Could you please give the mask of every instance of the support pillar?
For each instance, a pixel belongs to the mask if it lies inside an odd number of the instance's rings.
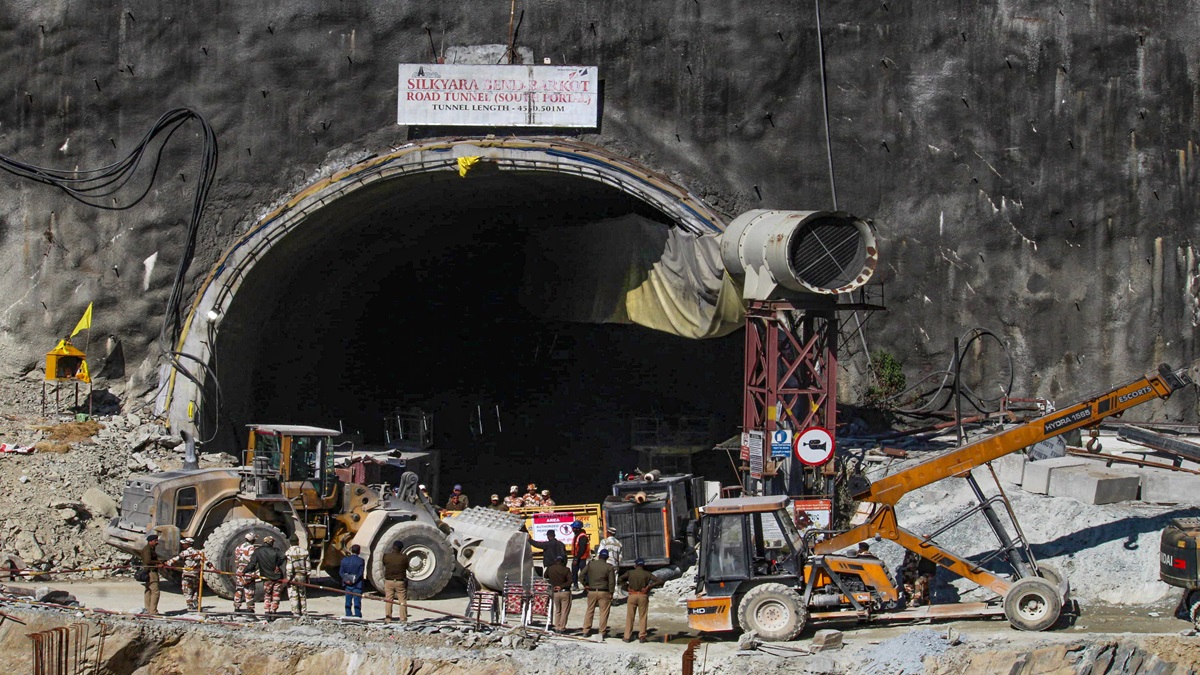
[[[834,462],[821,467],[805,467],[791,455],[775,464],[775,471],[771,471],[770,436],[777,429],[790,429],[797,433],[814,426],[826,428],[832,436],[836,431],[838,322],[837,310],[832,307],[813,309],[782,301],[754,301],[749,304],[746,319],[743,431],[763,431],[767,440],[763,448],[766,470],[761,482],[750,475],[749,463],[744,466],[744,486],[749,494],[781,494],[832,497]]]

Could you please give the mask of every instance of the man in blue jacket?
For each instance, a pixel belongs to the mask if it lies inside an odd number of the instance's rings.
[[[351,555],[342,559],[339,569],[339,576],[342,582],[344,589],[347,593],[345,597],[345,616],[362,618],[361,609],[361,596],[364,590],[365,568],[365,560],[359,555],[361,550],[360,545],[351,545]]]

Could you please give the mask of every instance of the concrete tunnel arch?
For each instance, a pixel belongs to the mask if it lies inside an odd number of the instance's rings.
[[[253,270],[276,246],[304,232],[321,210],[382,185],[410,181],[457,179],[461,158],[479,158],[480,163],[469,171],[484,171],[502,175],[556,175],[594,182],[643,202],[683,231],[697,235],[723,232],[727,222],[695,194],[666,177],[630,159],[584,142],[562,139],[524,138],[466,138],[426,140],[410,143],[348,166],[290,196],[285,202],[262,217],[228,248],[202,283],[186,321],[176,350],[185,355],[184,365],[210,364],[217,349],[220,322],[230,311]],[[196,401],[203,401],[208,371],[200,367],[190,367],[194,381],[165,366],[160,373],[159,411],[166,415],[173,431],[197,433]]]

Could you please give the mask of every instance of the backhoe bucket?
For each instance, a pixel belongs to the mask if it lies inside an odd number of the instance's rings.
[[[458,561],[465,569],[473,574],[479,584],[485,588],[496,591],[503,590],[505,581],[515,582],[520,581],[525,587],[531,583],[533,574],[533,558],[528,535],[523,529],[523,519],[513,514],[479,507],[473,507],[452,518],[443,521],[452,529],[449,539]]]

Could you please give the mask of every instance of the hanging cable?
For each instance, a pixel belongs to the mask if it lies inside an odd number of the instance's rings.
[[[183,252],[173,280],[157,342],[160,356],[185,377],[199,384],[198,378],[185,367],[178,357],[186,355],[172,351],[182,328],[182,308],[186,276],[194,257],[199,226],[216,173],[218,150],[215,133],[206,120],[193,110],[178,107],[164,113],[125,157],[107,166],[89,170],[61,170],[36,166],[0,154],[0,169],[8,173],[57,188],[76,201],[103,210],[120,211],[129,209],[143,201],[154,184],[159,172],[164,148],[177,131],[191,120],[199,124],[203,142],[199,170],[196,177],[192,208],[185,235]],[[155,148],[153,163],[144,187],[125,203],[118,203],[114,195],[126,188],[137,173],[146,154]],[[213,372],[204,364],[200,364],[214,376],[215,391],[220,392]],[[111,203],[105,203],[104,198],[111,198]]]
[[[1015,370],[1011,353],[1006,344],[994,332],[981,328],[973,328],[965,333],[960,339],[961,346],[958,355],[960,367],[972,345],[981,339],[990,338],[996,341],[1004,352],[1008,365],[1008,379],[1007,386],[1001,386],[1001,395],[994,397],[983,397],[968,386],[960,383],[960,391],[964,400],[980,413],[995,412],[990,408],[1004,397],[1010,396],[1015,380]],[[952,402],[949,395],[943,398],[943,394],[952,386],[954,355],[951,355],[950,363],[946,369],[930,373],[913,385],[889,397],[884,401],[897,401],[906,399],[928,382],[941,376],[941,382],[935,387],[916,394],[915,398],[926,401],[915,408],[898,408],[896,412],[912,416],[923,416],[943,410]]]

